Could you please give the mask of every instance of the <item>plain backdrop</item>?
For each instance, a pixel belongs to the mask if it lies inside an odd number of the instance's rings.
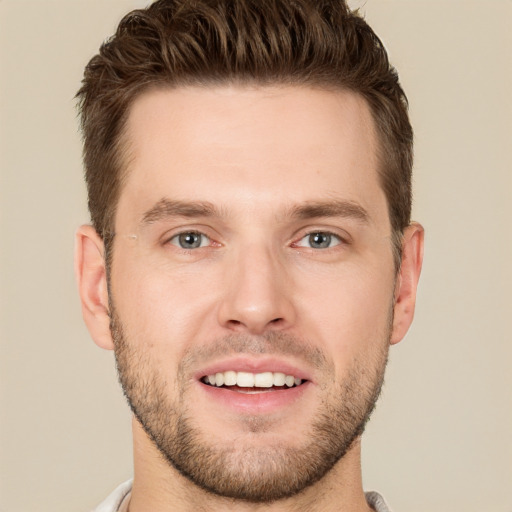
[[[363,469],[365,489],[377,489],[385,495],[394,512],[512,512],[512,347],[510,329],[512,314],[512,174],[511,163],[512,107],[512,2],[508,0],[369,0],[357,3],[387,47],[409,98],[416,135],[415,196],[414,217],[426,227],[426,252],[415,323],[404,341],[392,349],[384,393],[363,441]],[[125,12],[144,3],[130,0],[0,0],[0,205],[1,209],[0,258],[1,341],[0,354],[0,512],[86,512],[131,474],[130,416],[117,383],[112,354],[95,347],[83,325],[72,270],[73,238],[77,225],[88,221],[81,163],[81,148],[73,97],[79,85],[83,68]]]

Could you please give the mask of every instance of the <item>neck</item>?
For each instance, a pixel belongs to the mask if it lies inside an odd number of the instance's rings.
[[[362,487],[360,439],[355,442],[347,453],[326,476],[297,495],[292,497],[267,504],[255,504],[228,498],[219,497],[203,490],[191,482],[166,462],[135,418],[133,422],[134,446],[134,481],[128,512],[141,512],[149,510],[153,512],[208,512],[220,510],[228,512],[303,512],[314,510],[320,512],[367,512],[371,510],[366,501]]]

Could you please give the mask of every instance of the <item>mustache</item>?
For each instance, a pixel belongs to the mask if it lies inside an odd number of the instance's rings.
[[[275,331],[271,331],[261,335],[255,336],[239,333],[233,333],[217,339],[210,343],[189,349],[181,361],[182,370],[199,366],[219,357],[226,357],[241,354],[260,356],[266,354],[274,356],[292,356],[303,361],[316,369],[327,371],[333,371],[333,365],[319,347],[314,346],[309,342],[292,334]]]

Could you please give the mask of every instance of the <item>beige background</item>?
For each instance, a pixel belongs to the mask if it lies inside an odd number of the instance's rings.
[[[512,315],[512,171],[511,167],[512,101],[512,2],[508,0],[366,0],[363,10],[387,46],[408,94],[417,141],[415,218],[425,223],[427,249],[415,323],[405,341],[393,349],[384,395],[365,436],[363,465],[365,487],[381,490],[396,512],[512,512],[512,346],[509,326]],[[73,232],[87,217],[73,98],[84,66],[126,10],[144,3],[133,0],[0,0],[0,107],[1,307],[0,512],[55,512],[86,511],[132,473],[129,414],[116,381],[112,355],[95,347],[83,326],[72,271]]]

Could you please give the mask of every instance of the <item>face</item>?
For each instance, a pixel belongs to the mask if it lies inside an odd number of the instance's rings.
[[[201,487],[218,494],[256,502],[277,500],[294,494],[322,478],[340,460],[360,433],[379,393],[392,332],[395,280],[390,228],[386,200],[377,177],[376,139],[369,109],[362,99],[349,92],[334,92],[288,87],[151,90],[136,100],[129,116],[125,141],[128,150],[127,175],[118,204],[110,281],[112,330],[121,382],[137,418],[170,465]]]

